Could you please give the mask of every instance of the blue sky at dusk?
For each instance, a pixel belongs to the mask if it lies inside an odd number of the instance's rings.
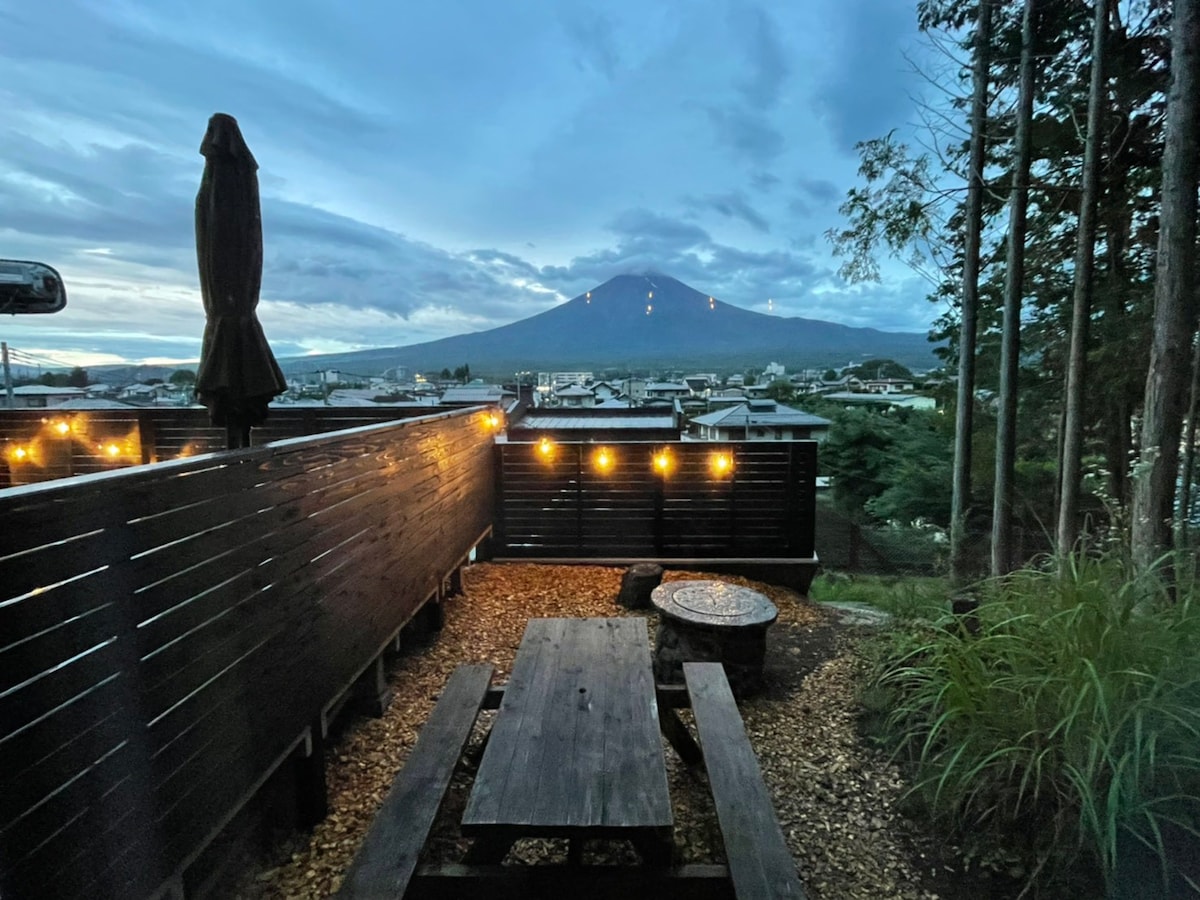
[[[277,356],[407,344],[489,328],[542,312],[620,273],[658,270],[737,306],[773,312],[892,330],[923,331],[938,314],[918,276],[889,265],[882,285],[850,286],[841,281],[823,232],[840,223],[836,208],[856,177],[855,141],[913,127],[921,82],[906,60],[923,54],[908,0],[826,0],[758,5],[724,0],[564,0],[538,3],[269,0],[97,0],[0,0],[0,257],[41,260],[57,267],[68,285],[69,306],[57,315],[0,318],[0,337],[23,351],[70,363],[196,359],[203,322],[193,238],[193,203],[204,164],[198,150],[209,115],[219,110],[236,116],[259,166],[266,251],[260,317]]]

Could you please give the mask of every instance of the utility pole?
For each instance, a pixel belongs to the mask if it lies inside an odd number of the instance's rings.
[[[9,357],[8,346],[6,342],[0,342],[0,363],[2,363],[3,377],[6,399],[6,407],[10,409],[14,408],[14,397]]]

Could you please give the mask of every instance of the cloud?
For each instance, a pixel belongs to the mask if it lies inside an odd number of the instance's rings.
[[[562,15],[562,25],[576,52],[577,66],[594,70],[611,80],[616,74],[621,61],[613,21],[602,12],[596,10],[572,9]]]
[[[761,233],[770,232],[770,224],[762,214],[752,207],[744,195],[739,191],[732,191],[721,194],[712,194],[701,197],[684,198],[685,207],[695,210],[712,210],[727,218],[742,221]]]
[[[917,90],[917,78],[903,59],[903,53],[917,38],[916,18],[911,6],[890,0],[846,0],[830,24],[829,50],[824,56],[824,74],[817,82],[812,101],[830,127],[842,150],[851,150],[856,142],[882,135],[891,129],[909,124],[914,118],[911,94]]]
[[[783,151],[785,140],[782,132],[773,121],[772,115],[779,102],[789,71],[786,52],[777,37],[778,29],[771,17],[761,8],[738,8],[729,14],[730,39],[741,53],[742,70],[733,81],[734,95],[725,103],[708,105],[706,111],[717,138],[734,156],[761,167],[770,163]]]

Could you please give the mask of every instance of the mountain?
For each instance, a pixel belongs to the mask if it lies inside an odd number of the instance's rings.
[[[790,369],[838,366],[872,357],[891,358],[912,368],[927,369],[936,363],[925,334],[886,332],[797,317],[787,318],[754,312],[716,300],[667,275],[619,275],[586,293],[539,314],[498,328],[407,346],[279,360],[283,370],[291,374],[334,368],[357,374],[376,374],[399,364],[420,372],[469,365],[473,374],[502,377],[519,370],[635,369],[744,369],[778,361]]]

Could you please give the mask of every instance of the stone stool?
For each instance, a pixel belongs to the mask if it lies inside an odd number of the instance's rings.
[[[751,695],[762,688],[767,629],[777,620],[778,611],[767,597],[750,589],[718,581],[670,581],[654,589],[651,596],[652,604],[660,615],[654,654],[654,673],[657,681],[664,683],[682,683],[682,663],[686,661],[709,661],[722,663],[734,695],[739,698]]]

